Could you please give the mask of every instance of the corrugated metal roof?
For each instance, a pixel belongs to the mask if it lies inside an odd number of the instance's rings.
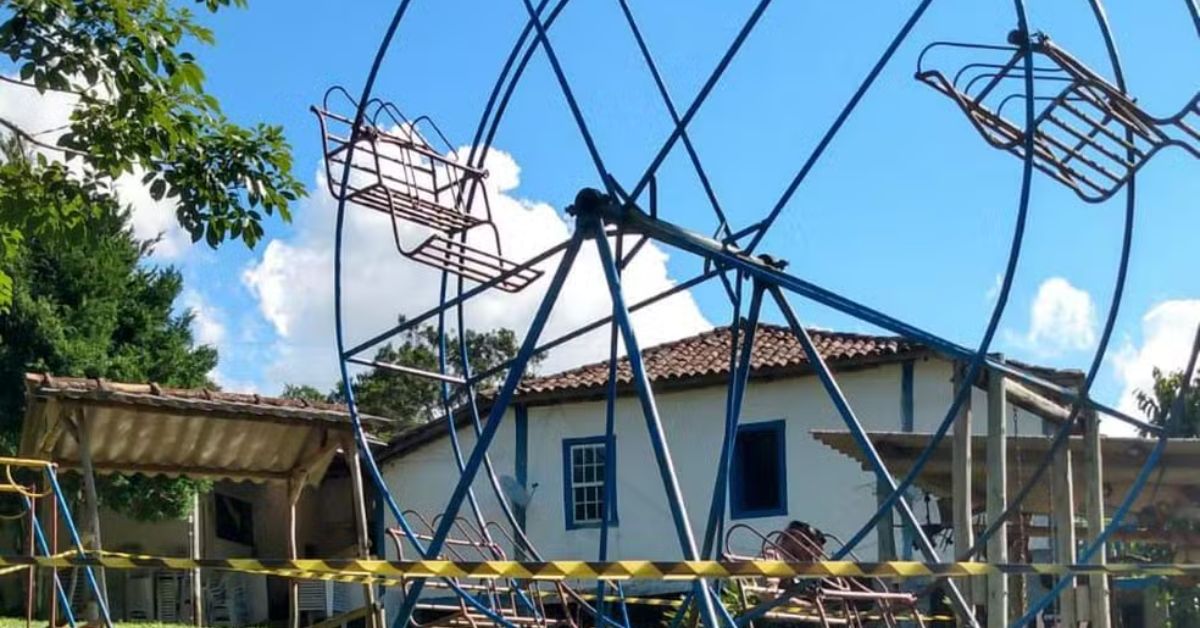
[[[166,388],[151,384],[134,384],[30,374],[26,378],[27,408],[20,455],[51,460],[68,467],[81,465],[81,449],[75,426],[87,429],[93,463],[98,474],[118,472],[253,481],[285,481],[302,473],[310,483],[318,484],[335,452],[352,436],[352,424],[344,406],[216,391]],[[379,417],[364,417],[369,424],[383,422]]]

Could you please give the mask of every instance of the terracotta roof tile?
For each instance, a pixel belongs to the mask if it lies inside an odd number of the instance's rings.
[[[644,349],[643,357],[651,383],[681,382],[725,375],[729,372],[731,334],[729,327],[722,327],[704,333]],[[827,362],[834,364],[877,358],[887,358],[924,350],[923,345],[896,337],[813,330],[809,330],[814,343]],[[806,369],[808,362],[799,342],[787,327],[760,323],[751,359],[752,374],[770,375]],[[607,360],[550,375],[528,379],[522,383],[518,396],[526,398],[603,389],[608,379],[609,366]],[[619,385],[631,384],[631,373],[627,357],[618,362],[617,379]]]
[[[729,371],[730,331],[728,327],[721,327],[693,336],[643,349],[643,355],[651,382],[659,386],[722,385]],[[857,364],[901,359],[928,351],[924,345],[895,337],[836,332],[811,329],[810,334],[818,350],[833,369]],[[518,391],[518,400],[525,403],[553,402],[604,395],[609,367],[605,361],[523,381]],[[757,378],[803,374],[809,367],[802,348],[787,327],[760,323],[752,356],[752,376]],[[445,422],[431,421],[406,430],[396,436],[378,458],[382,462],[405,454],[446,435]],[[628,391],[631,381],[628,359],[618,361],[618,385]],[[456,426],[468,425],[469,417],[464,411],[455,420]],[[481,400],[481,412],[490,406],[490,397],[485,394]]]

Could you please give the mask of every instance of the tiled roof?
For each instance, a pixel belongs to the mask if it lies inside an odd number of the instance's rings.
[[[721,327],[693,336],[643,349],[642,353],[650,380],[657,390],[694,386],[725,385],[729,371],[730,331],[728,327]],[[838,369],[915,357],[929,352],[924,345],[896,337],[813,330],[809,333],[818,350],[832,368]],[[518,391],[517,401],[528,404],[550,403],[599,397],[605,394],[609,365],[605,361],[523,381]],[[759,379],[799,375],[808,371],[809,366],[800,345],[788,328],[769,324],[759,324],[752,357],[751,379]],[[380,462],[403,455],[446,435],[445,422],[440,420],[421,424],[399,433],[379,455]],[[626,394],[632,387],[628,360],[623,357],[618,363],[618,388]],[[459,427],[469,424],[469,416],[464,412],[454,418]],[[485,414],[491,400],[484,398],[481,409]]]
[[[663,385],[699,383],[724,378],[729,373],[731,333],[729,327],[721,327],[694,336],[644,349],[642,353],[648,376],[652,383]],[[810,335],[817,349],[828,363],[834,365],[885,360],[926,350],[923,345],[897,337],[814,330],[810,330]],[[808,361],[799,342],[787,327],[760,323],[756,335],[751,360],[752,377],[772,377],[808,371]],[[583,366],[555,374],[529,379],[521,384],[519,396],[528,401],[602,390],[608,380],[609,365],[606,361]],[[623,357],[618,364],[617,377],[618,385],[630,385],[632,380],[628,359]]]

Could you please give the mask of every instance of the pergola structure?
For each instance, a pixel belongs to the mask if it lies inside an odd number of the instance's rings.
[[[1035,536],[1052,537],[1057,561],[1070,562],[1078,539],[1094,540],[1123,495],[1129,492],[1156,444],[1153,439],[1099,435],[1090,421],[1083,434],[1073,435],[1055,459],[1051,479],[1033,485],[1021,506],[1021,513],[1047,515],[1049,526],[1007,524],[999,536],[1006,545],[989,544],[989,561],[1009,560],[1009,537],[1020,544]],[[985,434],[971,435],[970,426],[963,430],[965,437],[939,443],[915,486],[949,501],[957,551],[961,553],[960,537],[970,545],[978,514],[991,524],[1010,500],[1010,487],[1026,487],[1038,462],[1051,452],[1052,437],[1040,435],[1009,435],[1003,421],[992,416]],[[1155,521],[1160,512],[1200,520],[1200,492],[1195,483],[1200,474],[1200,439],[1173,439],[1166,442],[1151,489],[1143,492],[1131,503],[1133,512],[1145,514],[1112,534],[1111,540],[1168,540],[1181,548],[1184,563],[1200,557],[1200,535],[1168,532]],[[1065,610],[1096,625],[1109,625],[1110,584],[1106,576],[1096,574],[1064,594]],[[898,473],[907,473],[932,436],[924,433],[871,432],[867,434],[881,458]],[[1024,606],[1022,587],[993,576],[973,597],[980,604],[1008,604],[1015,613]],[[871,466],[847,430],[812,430],[812,437],[830,448],[857,461],[865,471]],[[1000,411],[989,407],[988,414],[1006,416],[1002,403]],[[1076,503],[1082,502],[1083,512],[1077,514]],[[1055,417],[1043,413],[1042,418],[1053,421]],[[969,409],[964,423],[971,424]]]
[[[335,455],[343,454],[350,472],[358,555],[369,558],[369,534],[360,466],[360,453],[349,414],[339,405],[199,389],[174,389],[151,384],[116,383],[104,380],[26,374],[26,412],[20,450],[23,457],[48,460],[64,468],[79,470],[84,480],[85,513],[95,550],[102,550],[95,478],[97,474],[122,473],[285,484],[288,492],[288,558],[299,558],[296,537],[296,505],[305,486],[318,487]],[[202,626],[201,579],[197,569],[192,578],[195,623]],[[298,627],[297,581],[290,584],[290,624]],[[192,533],[191,558],[200,558],[198,534]],[[373,588],[364,587],[368,606],[378,609]],[[386,419],[359,415],[369,427],[387,423]]]

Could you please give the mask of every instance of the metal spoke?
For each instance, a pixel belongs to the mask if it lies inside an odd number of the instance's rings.
[[[748,314],[745,320],[745,337],[739,345],[739,332],[743,324],[738,307],[734,308],[733,319],[730,325],[730,371],[723,439],[702,550],[701,558],[719,558],[716,554],[721,545],[725,508],[728,492],[728,472],[732,463],[733,449],[740,417],[745,388],[747,386],[752,363],[753,348],[759,321],[764,290],[760,282],[755,281],[753,286]]]
[[[759,223],[758,229],[750,243],[746,246],[746,250],[752,252],[757,246],[800,185],[802,183],[863,97],[869,90],[878,76],[927,9],[932,0],[922,0],[863,81],[858,89],[844,107],[796,175],[789,184],[766,218]]]
[[[647,168],[630,195],[631,202],[635,203],[677,141],[679,140],[687,126],[703,104],[761,17],[761,16],[772,0],[760,0],[753,11],[700,90],[695,98]]]
[[[615,320],[621,334],[628,358],[632,380],[636,389],[655,458],[667,497],[681,550],[686,560],[698,560],[699,556],[690,522],[655,400],[623,294],[614,257],[601,224],[594,216],[585,220],[592,221],[592,225],[581,225],[580,230],[591,228],[613,303]],[[705,579],[697,579],[693,585],[699,603],[700,613],[705,625],[714,628],[719,625],[713,600]]]
[[[609,174],[582,113],[552,45],[547,35],[546,30],[538,14],[529,0],[522,1],[537,32],[537,38],[541,43],[556,79],[566,99],[581,136],[584,141],[601,181],[611,190]]]
[[[677,109],[633,15],[626,0],[618,0],[620,6],[644,60],[674,124],[681,129],[680,138],[699,179],[706,195],[719,221],[717,232],[724,231],[727,236],[730,232],[728,220],[720,204],[705,170],[702,165],[698,154],[688,134],[684,128]]]
[[[467,461],[436,530],[424,551],[425,559],[432,559],[440,553],[461,506],[468,493],[485,455],[501,424],[503,417],[515,393],[528,361],[570,270],[582,242],[582,234],[577,232],[566,251],[529,328],[518,355],[519,360],[509,372],[489,412],[488,420]],[[416,578],[405,596],[397,615],[397,623],[402,626],[409,622],[425,583],[425,578]]]
[[[832,402],[880,481],[884,482],[894,495],[901,495],[895,501],[894,507],[899,510],[905,523],[914,533],[926,560],[937,561],[939,556],[893,476],[886,466],[840,388],[835,377],[780,289],[773,285],[770,289],[777,306],[784,316],[794,335],[801,344],[809,365],[813,368]],[[955,584],[951,582],[948,587],[952,602],[960,616],[972,626],[978,626],[973,611]],[[973,386],[966,384],[962,387],[969,391]]]

